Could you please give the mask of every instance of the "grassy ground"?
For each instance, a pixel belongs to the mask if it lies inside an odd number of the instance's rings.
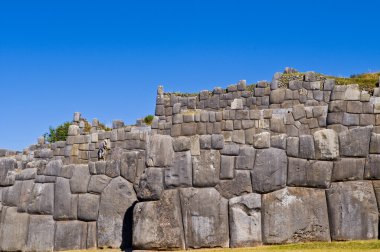
[[[327,78],[334,79],[335,79],[337,85],[339,85],[358,84],[361,89],[361,90],[365,90],[371,93],[372,93],[374,88],[375,88],[377,83],[379,82],[380,72],[376,72],[372,73],[366,73],[353,75],[349,77],[328,76],[328,75],[321,74],[317,74],[322,80]],[[303,78],[304,73],[295,73],[283,74],[280,79],[280,80],[283,86],[281,87],[287,87],[290,80],[302,80]]]
[[[345,252],[376,251],[380,251],[380,240],[373,240],[369,241],[360,241],[338,242],[333,242],[329,243],[323,242],[316,242],[300,244],[279,245],[267,246],[262,246],[251,248],[220,249],[210,249],[192,250],[195,252],[251,252],[249,251],[256,252],[322,252],[326,251],[337,252]],[[84,250],[87,252],[116,252],[121,250],[115,249],[101,249],[97,250]],[[81,250],[73,250],[69,252],[78,252]]]

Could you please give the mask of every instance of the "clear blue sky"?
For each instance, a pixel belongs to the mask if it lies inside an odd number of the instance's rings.
[[[0,147],[21,150],[32,143],[50,127],[72,119],[73,111],[79,111],[90,120],[95,117],[108,124],[114,119],[122,119],[129,123],[134,123],[135,119],[154,113],[156,87],[161,83],[167,91],[196,92],[218,86],[224,87],[245,78],[249,83],[272,78],[274,72],[283,70],[287,65],[303,71],[312,70],[328,74],[343,75],[380,70],[380,4],[379,0],[367,1],[269,1],[221,1],[194,0],[184,1],[37,1],[0,0]]]

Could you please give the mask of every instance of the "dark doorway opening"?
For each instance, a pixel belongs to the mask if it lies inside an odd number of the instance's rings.
[[[133,232],[133,211],[135,206],[137,202],[134,202],[126,211],[124,215],[122,231],[122,243],[120,247],[121,250],[126,251],[132,251],[132,247],[133,241],[132,242]]]

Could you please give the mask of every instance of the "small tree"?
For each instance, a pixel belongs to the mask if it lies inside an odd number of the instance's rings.
[[[66,141],[68,134],[69,127],[71,124],[70,122],[66,122],[54,128],[50,126],[49,128],[49,132],[44,134],[45,140],[50,143],[53,143],[59,141]]]
[[[146,125],[151,125],[154,118],[154,116],[153,115],[149,115],[144,118],[144,123],[148,124]]]

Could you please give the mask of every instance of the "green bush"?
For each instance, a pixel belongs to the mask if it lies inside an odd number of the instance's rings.
[[[151,125],[154,118],[154,116],[153,115],[149,115],[144,118],[144,123],[148,125]]]
[[[54,128],[50,126],[49,128],[49,132],[44,134],[45,140],[50,143],[53,143],[59,141],[66,141],[68,134],[69,127],[71,124],[70,122],[66,122]]]

